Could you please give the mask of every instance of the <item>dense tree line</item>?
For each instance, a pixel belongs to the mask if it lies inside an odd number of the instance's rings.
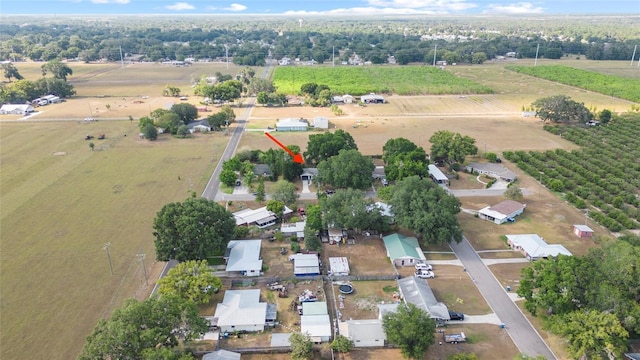
[[[73,59],[84,61],[121,61],[121,51],[124,56],[143,55],[142,59],[152,61],[166,60],[231,58],[238,65],[263,65],[268,56],[278,59],[286,57],[323,62],[335,58],[345,62],[355,52],[364,62],[385,63],[389,55],[394,55],[399,63],[418,62],[431,63],[434,59],[434,46],[438,45],[436,60],[473,63],[480,61],[480,52],[489,59],[515,51],[518,57],[533,58],[540,44],[539,57],[556,58],[569,54],[580,54],[595,60],[626,60],[630,58],[635,44],[640,37],[633,19],[609,18],[565,18],[544,22],[513,18],[491,19],[491,23],[479,18],[402,19],[402,26],[398,26],[397,19],[380,20],[367,18],[361,21],[346,20],[308,19],[303,29],[287,19],[242,21],[221,20],[209,21],[168,19],[160,17],[152,20],[123,17],[119,19],[84,21],[69,18],[45,19],[25,23],[25,19],[18,17],[8,17],[0,25],[0,59],[18,61],[28,59],[38,61]]]

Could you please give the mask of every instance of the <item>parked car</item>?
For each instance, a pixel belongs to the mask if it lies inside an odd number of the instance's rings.
[[[382,185],[386,187],[386,186],[390,185],[389,184],[386,178],[382,178],[381,181]]]
[[[432,265],[423,262],[421,263],[416,263],[415,265],[415,269],[418,270],[424,270],[431,271],[433,270]]]
[[[419,270],[415,272],[415,276],[419,278],[426,279],[431,278],[435,278],[435,275],[433,271],[423,270]]]
[[[511,217],[508,217],[507,220],[509,223],[514,223],[516,221],[515,218]]]
[[[449,315],[451,320],[464,320],[464,315],[465,314],[461,313],[451,310],[449,310]]]

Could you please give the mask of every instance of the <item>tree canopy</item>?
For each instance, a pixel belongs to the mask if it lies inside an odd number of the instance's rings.
[[[198,118],[198,112],[197,108],[193,104],[185,103],[180,103],[172,105],[171,110],[174,113],[178,115],[180,119],[184,124],[188,124]]]
[[[393,187],[391,200],[389,202],[392,207],[397,224],[412,231],[421,236],[426,244],[445,244],[451,241],[461,242],[462,238],[462,232],[456,216],[460,209],[460,202],[455,196],[451,195],[428,178],[420,178],[416,176],[411,176],[396,183]]]
[[[313,343],[309,337],[297,332],[295,332],[290,335],[289,340],[291,348],[291,360],[307,360],[311,359],[313,352]]]
[[[428,162],[426,153],[424,149],[416,145],[412,142],[404,138],[395,138],[387,141],[383,147],[383,159],[385,163],[385,174],[387,179],[393,181],[402,179],[409,176],[416,175],[425,178],[428,174]]]
[[[23,77],[19,72],[15,65],[11,63],[3,63],[0,65],[2,69],[4,77],[9,80],[10,83],[12,79],[20,80],[24,78]]]
[[[435,320],[431,319],[428,313],[412,304],[398,306],[397,311],[393,313],[388,313],[383,316],[383,328],[389,342],[399,347],[403,356],[409,359],[422,359],[430,346],[435,342],[435,331],[436,325]]]
[[[66,64],[56,59],[47,62],[41,66],[42,74],[44,76],[49,73],[51,74],[53,78],[58,79],[65,81],[67,80],[67,76],[73,74],[73,70]]]
[[[180,263],[168,271],[167,275],[158,280],[158,293],[162,296],[173,294],[185,299],[201,304],[205,304],[209,302],[213,293],[221,288],[222,284],[221,280],[213,275],[212,271],[205,260],[197,261],[192,260]]]
[[[166,261],[172,259],[180,261],[195,260],[202,260],[211,255],[223,252],[232,236],[236,224],[232,214],[226,211],[224,207],[215,202],[202,198],[189,197],[183,203],[177,202],[165,205],[157,214],[153,224],[155,238],[156,258],[160,261]]]
[[[355,149],[349,150],[341,150],[338,154],[320,162],[318,165],[318,181],[324,184],[329,184],[338,188],[346,188],[363,189],[370,188],[372,183],[372,173],[375,167],[371,158],[363,155]]]
[[[303,152],[307,163],[318,165],[321,161],[326,160],[338,154],[342,150],[357,150],[357,146],[352,136],[343,130],[339,129],[334,132],[325,132],[321,134],[314,134],[309,136],[309,140],[307,146],[307,151]]]
[[[180,341],[190,340],[208,329],[205,319],[198,315],[198,308],[195,303],[174,295],[167,295],[160,297],[152,297],[142,302],[132,299],[127,300],[121,308],[116,309],[109,320],[101,319],[87,339],[79,358],[81,360],[106,359],[127,359],[158,358],[145,356],[159,353],[170,356],[162,359],[178,359],[181,352],[173,351]]]
[[[572,124],[585,123],[593,119],[593,115],[583,103],[579,103],[573,100],[568,95],[555,95],[553,96],[537,99],[532,105],[538,117],[545,122],[549,121],[551,122]]]
[[[323,222],[331,227],[364,230],[372,230],[383,231],[389,229],[389,222],[384,219],[380,209],[374,204],[372,199],[366,198],[363,191],[353,189],[337,190],[333,195],[324,199],[320,203],[323,216]]]
[[[280,201],[284,204],[291,205],[295,204],[298,198],[297,190],[294,184],[284,180],[279,180],[275,185],[272,192],[271,197],[274,200]]]
[[[442,161],[449,163],[450,165],[456,163],[464,164],[465,157],[468,155],[476,155],[478,150],[475,144],[476,140],[468,136],[464,136],[460,134],[445,130],[441,130],[434,133],[429,140],[432,145],[430,157],[435,163]]]

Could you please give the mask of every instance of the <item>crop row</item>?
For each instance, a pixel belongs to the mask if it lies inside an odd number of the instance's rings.
[[[333,92],[341,94],[362,95],[370,93],[392,93],[400,95],[481,94],[493,93],[493,89],[469,80],[457,77],[446,71],[438,68],[425,66],[404,66],[400,67],[378,66],[340,67],[283,67],[276,68],[273,78],[274,84],[279,92],[290,94],[298,93],[302,84],[313,83],[327,85]]]
[[[587,129],[576,127],[546,126],[547,130],[581,146],[581,149],[570,151],[559,149],[542,152],[536,151],[508,151],[503,154],[505,158],[515,163],[524,171],[550,189],[564,194],[566,200],[580,209],[589,208],[591,218],[612,231],[640,228],[640,115],[634,114],[617,120],[604,127]]]
[[[507,66],[506,68],[510,70],[576,87],[611,96],[636,102],[640,102],[640,82],[636,80],[623,78],[559,65],[551,66],[537,66],[533,67],[527,66]]]

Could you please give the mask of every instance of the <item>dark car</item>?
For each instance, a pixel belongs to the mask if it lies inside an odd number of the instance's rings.
[[[465,314],[461,313],[451,310],[449,310],[449,315],[451,320],[464,320],[464,315]]]

